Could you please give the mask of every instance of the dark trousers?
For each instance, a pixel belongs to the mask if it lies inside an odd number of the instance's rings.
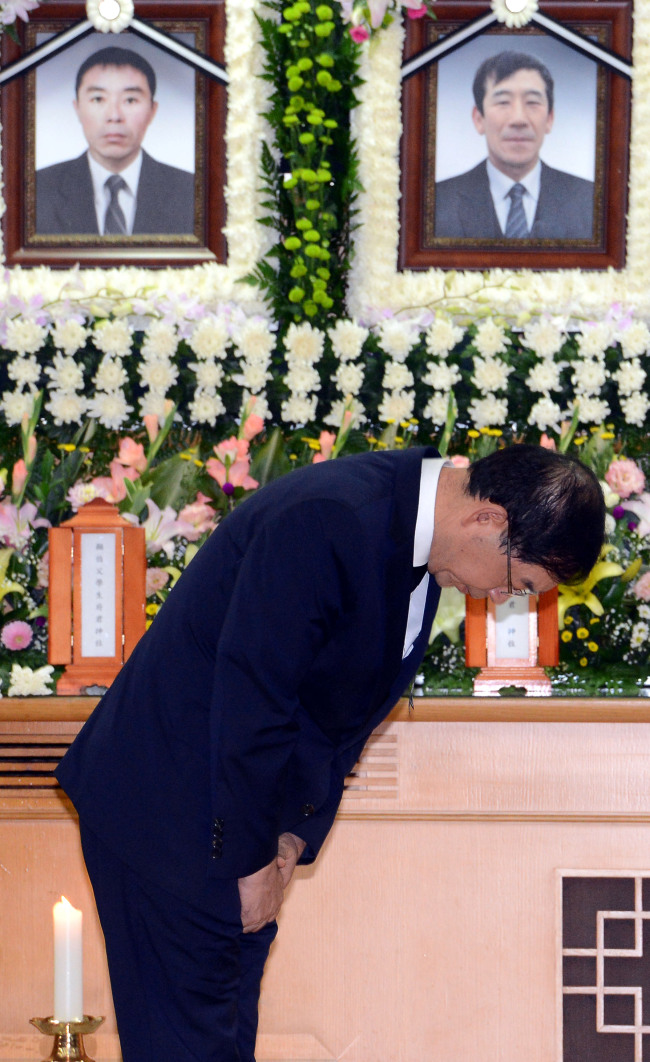
[[[214,910],[198,909],[136,874],[103,845],[96,836],[81,823],[82,848],[104,934],[115,1010],[124,1062],[159,1062],[168,1058],[178,1062],[254,1062],[260,983],[268,951],[278,929],[275,923],[252,935],[242,933],[237,881],[214,882]]]

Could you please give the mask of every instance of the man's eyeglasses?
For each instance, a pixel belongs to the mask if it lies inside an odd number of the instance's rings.
[[[510,534],[508,533],[506,545],[507,567],[507,592],[509,596],[521,597],[534,595],[534,591],[526,589],[514,589],[512,586],[511,563],[511,547]]]

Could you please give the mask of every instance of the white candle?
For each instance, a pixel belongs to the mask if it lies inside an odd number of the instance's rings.
[[[54,1019],[61,1022],[79,1021],[83,1019],[82,934],[82,912],[74,908],[64,896],[60,902],[55,903],[53,909],[54,931]]]

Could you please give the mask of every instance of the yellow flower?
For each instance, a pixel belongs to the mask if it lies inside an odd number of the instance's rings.
[[[0,549],[0,601],[2,601],[7,594],[12,592],[16,592],[24,595],[25,589],[18,583],[7,578],[7,572],[10,560],[14,550],[10,548]]]
[[[474,429],[470,429],[468,432],[468,436],[473,439],[481,437],[480,436],[480,432]]]
[[[561,636],[562,641],[566,643],[570,642],[572,640],[573,636],[571,631],[565,629],[562,631]]]
[[[579,662],[580,666],[585,668],[588,664],[588,660],[586,657],[582,657]]]
[[[598,644],[590,640],[587,644],[587,648],[592,652],[597,652],[599,647],[598,648]]]
[[[558,588],[559,592],[558,609],[558,620],[560,628],[564,626],[564,617],[567,610],[577,605],[585,605],[597,616],[603,616],[604,609],[598,597],[592,592],[595,585],[603,579],[622,575],[624,570],[620,565],[609,561],[599,560],[583,582],[572,585],[560,584]]]
[[[579,627],[576,632],[576,636],[581,640],[587,639],[589,633],[586,627]]]

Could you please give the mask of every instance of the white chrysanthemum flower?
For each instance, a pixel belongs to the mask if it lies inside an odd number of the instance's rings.
[[[461,374],[459,368],[455,365],[442,362],[431,361],[427,363],[427,371],[422,378],[422,382],[438,390],[449,392],[461,379]]]
[[[354,360],[360,356],[364,344],[369,334],[368,329],[351,320],[338,320],[333,328],[329,329],[327,333],[331,341],[333,353],[343,362]]]
[[[304,394],[310,391],[319,390],[321,382],[318,371],[310,365],[306,363],[296,362],[287,372],[284,381],[287,387],[293,392]]]
[[[189,405],[189,413],[192,423],[209,423],[213,428],[216,424],[217,418],[225,413],[225,407],[221,398],[218,394],[210,393],[198,388],[195,393],[193,399]]]
[[[86,12],[89,20],[97,31],[105,33],[111,32],[119,33],[128,27],[134,17],[134,7],[133,0],[102,0],[86,0]]]
[[[358,428],[367,421],[363,404],[355,397],[351,402],[343,398],[334,401],[329,412],[323,419],[323,423],[337,430],[342,425],[344,414],[348,408],[352,415],[350,422],[351,429]]]
[[[231,341],[227,323],[219,316],[211,315],[201,319],[191,336],[187,340],[188,344],[197,357],[204,359],[215,357],[224,358],[227,352],[227,347]]]
[[[7,423],[10,426],[15,426],[21,424],[24,416],[31,417],[33,409],[36,392],[31,388],[25,391],[21,390],[9,391],[3,393],[0,401],[0,407]]]
[[[129,413],[133,412],[133,407],[128,405],[124,393],[120,390],[105,392],[99,392],[88,402],[88,415],[110,430],[118,430],[128,418]]]
[[[285,347],[288,361],[297,360],[313,364],[321,358],[324,348],[324,335],[318,329],[314,329],[307,321],[299,325],[290,324],[285,340]]]
[[[638,357],[646,353],[650,350],[650,330],[644,321],[635,321],[626,328],[621,330],[617,333],[616,337],[621,346],[623,356],[626,358]]]
[[[571,380],[577,394],[584,395],[597,394],[604,385],[609,375],[605,368],[604,363],[597,359],[585,359],[574,362]]]
[[[157,417],[161,426],[164,422],[167,414],[165,404],[166,400],[164,394],[158,391],[150,390],[143,395],[139,400],[139,406],[141,419],[148,414]]]
[[[290,424],[296,427],[302,427],[315,419],[317,403],[317,396],[312,396],[293,394],[281,404],[281,416],[284,423]]]
[[[560,350],[565,339],[564,333],[550,321],[542,320],[530,324],[525,328],[523,336],[525,345],[540,357],[545,359],[550,358]]]
[[[438,357],[448,354],[463,338],[464,330],[456,325],[449,319],[442,317],[437,317],[433,324],[428,329],[425,336],[427,349],[431,355]]]
[[[578,399],[579,405],[579,423],[599,425],[610,415],[610,407],[606,401],[593,396],[581,394]]]
[[[176,381],[178,377],[178,368],[166,359],[153,359],[141,363],[138,371],[143,384],[160,393],[166,393],[173,385]]]
[[[542,431],[546,431],[551,428],[559,433],[561,429],[560,424],[562,414],[560,406],[546,395],[532,405],[528,418],[528,423],[537,427]]]
[[[401,321],[395,318],[389,318],[381,322],[377,329],[377,334],[382,350],[397,362],[405,361],[418,339],[418,334],[415,330],[413,325]]]
[[[580,354],[584,357],[598,358],[603,356],[607,348],[614,343],[614,334],[612,325],[607,322],[601,322],[596,324],[585,325],[582,332],[577,337]]]
[[[249,400],[253,397],[255,398],[255,405],[254,409],[255,413],[263,419],[270,419],[271,413],[266,395],[261,393],[253,394],[249,391],[245,390],[242,396],[242,406],[245,406]]]
[[[50,401],[46,403],[45,407],[51,414],[56,424],[60,426],[64,424],[78,424],[86,413],[87,399],[73,391],[52,391],[50,397]]]
[[[413,391],[393,391],[384,395],[378,409],[378,415],[380,420],[384,422],[409,420],[413,414],[415,396]]]
[[[50,695],[54,692],[50,687],[54,670],[53,665],[45,665],[39,668],[35,669],[17,664],[12,665],[8,695],[21,697]]]
[[[204,361],[189,363],[189,367],[195,371],[198,387],[204,391],[213,391],[220,387],[223,381],[224,370],[222,365],[211,359],[207,359]]]
[[[387,362],[385,366],[382,384],[386,390],[398,390],[413,386],[414,380],[413,375],[406,365],[397,361]]]
[[[644,426],[650,405],[650,401],[645,393],[640,392],[621,399],[620,402],[626,423],[640,427]]]
[[[504,0],[491,0],[491,4],[494,14],[498,21],[503,23],[509,28],[519,28],[527,24],[531,19],[539,7],[536,0]]]
[[[632,647],[639,647],[647,641],[650,633],[650,628],[646,622],[638,622],[633,626],[630,639],[630,643]]]
[[[30,319],[14,318],[7,322],[6,338],[5,347],[9,350],[14,351],[19,354],[34,354],[40,350],[47,338],[47,330]]]
[[[240,372],[232,375],[232,380],[240,386],[247,388],[252,392],[255,393],[263,389],[268,381],[272,378],[272,374],[267,371],[265,364],[253,362],[242,364]]]
[[[90,333],[88,329],[77,320],[71,319],[69,320],[56,322],[52,330],[52,339],[55,347],[69,356],[73,355],[84,346]]]
[[[41,367],[34,355],[28,357],[19,355],[10,362],[7,368],[8,377],[20,387],[37,384],[41,375]]]
[[[364,365],[347,361],[342,364],[338,367],[334,377],[338,389],[345,394],[356,395],[362,387],[364,376]]]
[[[473,340],[473,345],[483,357],[488,358],[506,351],[509,343],[505,332],[503,328],[496,324],[494,320],[488,318],[480,323],[478,327],[476,336]]]
[[[102,353],[118,357],[125,357],[131,353],[132,345],[132,331],[125,321],[121,320],[101,321],[95,328],[93,332],[94,344]]]
[[[650,619],[650,606],[646,604],[641,604],[638,608],[638,613],[641,618],[646,620]]]
[[[449,404],[449,393],[436,391],[432,394],[423,411],[423,416],[429,419],[437,426],[445,425]]]
[[[498,398],[494,395],[489,395],[481,399],[474,399],[470,404],[469,412],[476,429],[499,426],[505,423],[507,416],[507,398]]]
[[[238,349],[241,355],[250,362],[265,361],[269,358],[275,348],[276,340],[275,334],[271,331],[268,324],[265,320],[252,318],[247,320],[238,330],[235,338]]]
[[[498,358],[491,357],[483,359],[475,357],[472,380],[476,387],[483,393],[507,389],[509,374],[514,370]]]
[[[82,389],[84,385],[83,367],[76,362],[73,357],[65,356],[58,352],[54,356],[51,366],[46,367],[44,371],[51,378],[53,386],[64,391],[72,391]]]
[[[548,358],[545,358],[532,367],[526,379],[526,383],[530,390],[544,393],[560,390],[562,385],[560,380],[560,376],[563,366],[554,362]]]
[[[606,513],[605,518],[605,522],[604,526],[606,538],[611,538],[614,534],[616,529],[617,523],[614,517],[610,513]]]
[[[617,382],[620,395],[630,395],[637,391],[641,390],[646,378],[646,374],[638,358],[634,358],[628,361],[622,362],[618,369],[611,375]]]
[[[108,356],[104,356],[99,365],[93,381],[97,389],[108,391],[115,390],[124,386],[128,382],[128,377],[123,365],[121,359]]]
[[[178,336],[175,328],[162,321],[156,321],[146,331],[143,339],[142,352],[143,357],[168,358],[173,357],[177,350],[178,344]]]

